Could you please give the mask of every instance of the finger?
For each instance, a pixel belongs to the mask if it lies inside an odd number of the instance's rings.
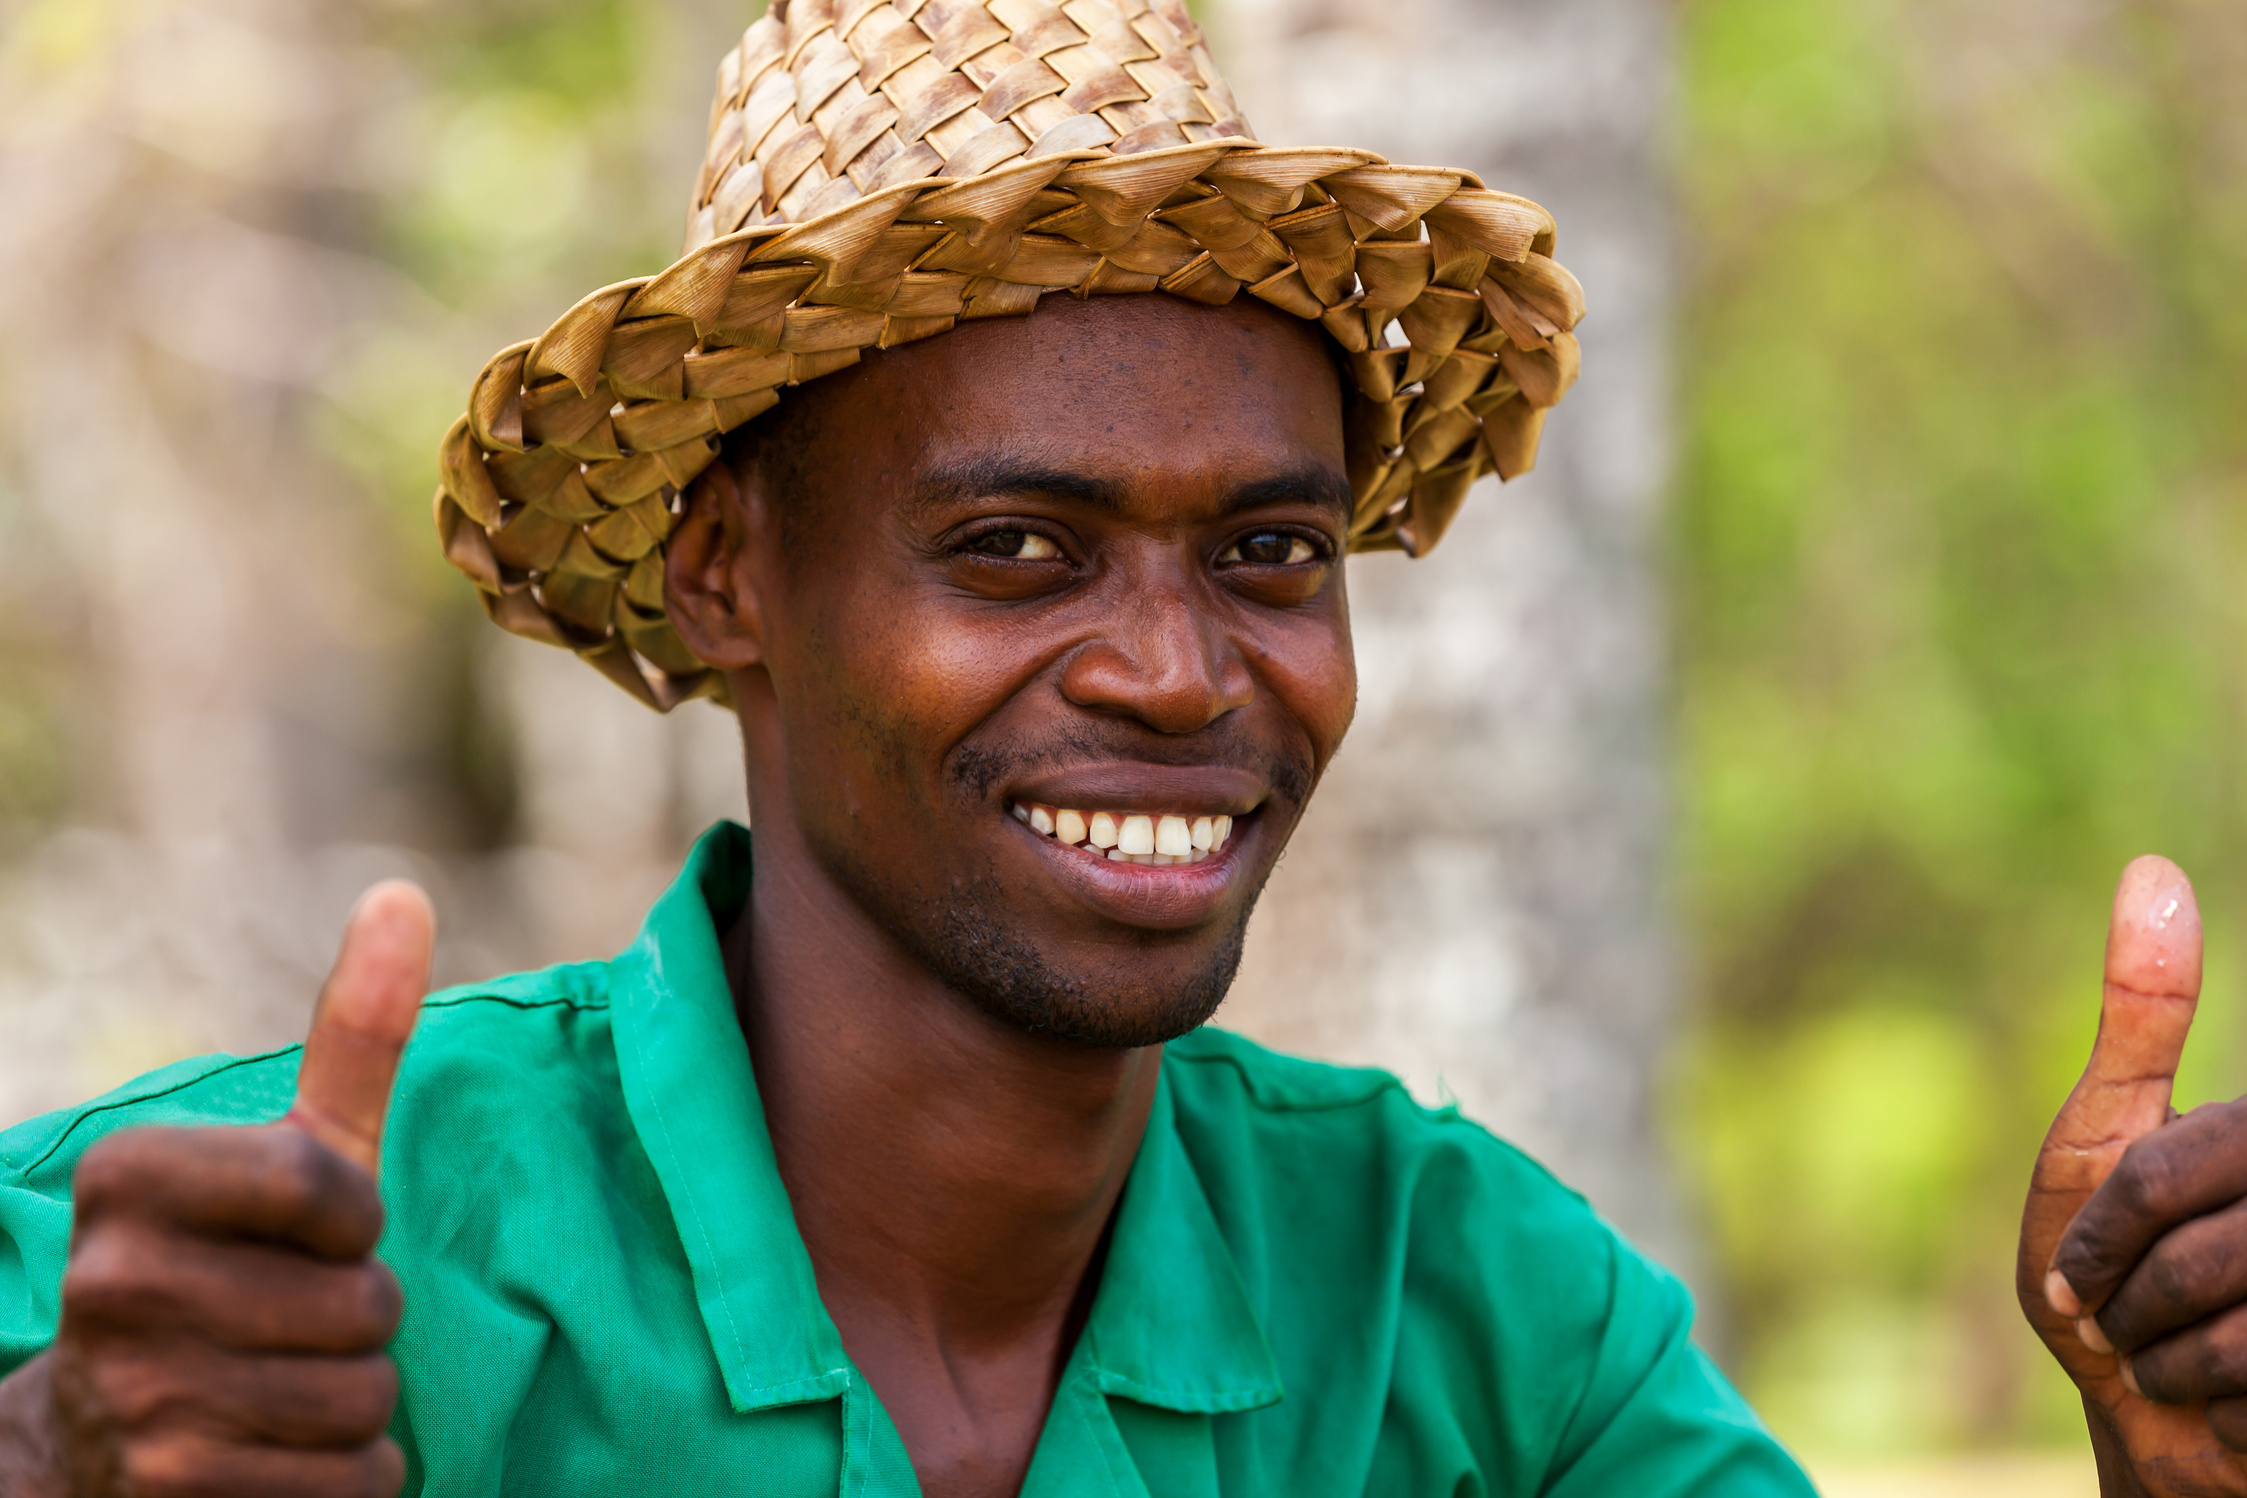
[[[363,1447],[384,1433],[396,1404],[399,1383],[394,1363],[380,1352],[350,1357],[239,1355],[195,1342],[146,1343],[128,1352],[109,1351],[88,1363],[87,1380],[103,1411],[125,1432],[170,1428],[191,1429],[224,1440],[324,1448]]]
[[[136,1219],[219,1236],[259,1238],[293,1244],[330,1259],[357,1259],[373,1251],[383,1224],[382,1204],[373,1180],[300,1130],[285,1127],[180,1129],[155,1127],[121,1131],[90,1148],[74,1170],[73,1195],[78,1240],[88,1241],[114,1219]]]
[[[2050,1255],[2080,1202],[2106,1178],[2131,1143],[2167,1122],[2174,1077],[2200,988],[2201,921],[2190,883],[2175,865],[2155,855],[2134,860],[2123,873],[2114,900],[2107,947],[2100,1027],[2087,1068],[2062,1108],[2039,1155],[2023,1246]],[[2071,1319],[2100,1302],[2130,1263],[2102,1264],[2096,1286],[2053,1267],[2046,1256],[2045,1293],[2054,1310]]]
[[[235,1350],[352,1355],[381,1351],[397,1328],[403,1298],[393,1274],[377,1261],[327,1262],[263,1244],[217,1242],[119,1225],[86,1241],[72,1254],[63,1282],[63,1312],[74,1336],[99,1338],[113,1333],[137,1340],[156,1334],[179,1333]]]
[[[2212,1432],[2221,1444],[2236,1453],[2247,1453],[2247,1397],[2211,1400],[2206,1407],[2206,1417]]]
[[[410,882],[390,881],[375,886],[362,897],[348,923],[338,958],[320,995],[301,1063],[296,1099],[286,1119],[370,1173],[378,1168],[381,1132],[399,1056],[413,1028],[427,985],[434,940],[434,914],[426,895]]]
[[[2144,1347],[2122,1361],[2124,1382],[2142,1397],[2166,1404],[2186,1404],[2212,1399],[2247,1396],[2247,1307],[2235,1307],[2200,1324]]]
[[[2093,1279],[2092,1271],[2074,1266],[2095,1261],[2100,1245],[2119,1244],[2109,1251],[2127,1255],[2137,1234],[2123,1200],[2156,1219],[2183,1219],[2146,1248],[2096,1314],[2096,1337],[2126,1353],[2247,1299],[2247,1202],[2238,1199],[2247,1194],[2247,1107],[2229,1103],[2218,1118],[2200,1113],[2139,1142],[2084,1208],[2064,1238],[2057,1261],[2063,1270]],[[2159,1168],[2141,1172],[2134,1157],[2157,1146],[2171,1159]],[[2186,1137],[2198,1130],[2223,1148],[2178,1148],[2206,1144]],[[2201,1128],[2210,1122],[2225,1124],[2221,1130]]]
[[[2174,1077],[2199,993],[2201,977],[2201,922],[2192,886],[2181,870],[2164,857],[2148,856],[2134,860],[2125,870],[2115,895],[2108,937],[2100,1027],[2086,1071],[2061,1113],[2055,1132],[2080,1148],[2140,1137],[2167,1121]]]
[[[125,1489],[140,1498],[364,1498],[392,1498],[404,1483],[404,1458],[395,1443],[386,1438],[349,1451],[295,1449],[229,1442],[198,1432],[186,1431],[128,1444],[121,1456]]]

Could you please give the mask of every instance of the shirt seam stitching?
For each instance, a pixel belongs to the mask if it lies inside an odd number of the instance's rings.
[[[580,1011],[611,1009],[613,1003],[606,997],[594,998],[566,995],[537,999],[521,999],[490,992],[475,992],[430,998],[421,1007],[426,1009],[459,1007],[471,1003],[492,1003],[521,1010],[555,1007],[567,1007]]]
[[[267,1062],[302,1049],[300,1041],[265,1052],[234,1058],[157,1091],[82,1107],[45,1150],[16,1171],[19,1178],[32,1174],[51,1160],[68,1142],[79,1126],[101,1115],[163,1100],[238,1069]],[[522,1010],[550,1007],[569,1007],[580,1011],[609,1008],[608,1000],[586,1001],[569,995],[537,1000],[521,1000],[491,993],[473,993],[425,1000],[423,1008],[451,1008],[474,1002],[491,1002]]]
[[[27,1176],[47,1163],[68,1141],[80,1125],[99,1115],[164,1099],[231,1071],[269,1061],[298,1049],[301,1045],[293,1044],[251,1056],[231,1058],[225,1063],[157,1091],[111,1102],[88,1105],[79,1111],[45,1151],[18,1171],[19,1177]]]

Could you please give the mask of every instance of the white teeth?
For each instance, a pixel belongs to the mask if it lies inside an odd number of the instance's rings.
[[[1034,803],[1011,802],[1009,813],[1041,835],[1052,836],[1067,846],[1084,846],[1113,860],[1159,867],[1203,862],[1224,847],[1233,828],[1231,816],[1188,816],[1181,814],[1086,812]]]

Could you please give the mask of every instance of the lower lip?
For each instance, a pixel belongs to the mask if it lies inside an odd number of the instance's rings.
[[[1017,833],[1038,843],[1077,899],[1100,914],[1125,925],[1158,930],[1180,930],[1204,924],[1219,913],[1239,876],[1241,850],[1258,828],[1258,819],[1237,817],[1225,845],[1198,864],[1145,865],[1110,859],[1099,850],[1063,844],[1050,835],[1039,833],[1009,815],[1004,819]]]

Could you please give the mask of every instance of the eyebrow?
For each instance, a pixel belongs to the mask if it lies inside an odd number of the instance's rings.
[[[1037,496],[1063,500],[1111,515],[1120,514],[1127,508],[1128,490],[1123,483],[1042,462],[992,454],[941,466],[924,474],[906,504],[911,511],[920,512],[977,495]],[[1230,491],[1220,507],[1218,519],[1277,505],[1298,503],[1333,512],[1347,522],[1354,510],[1355,493],[1340,471],[1323,465],[1308,465],[1300,469],[1259,479]]]

